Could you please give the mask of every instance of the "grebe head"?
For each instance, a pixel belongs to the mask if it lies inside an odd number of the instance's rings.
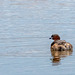
[[[52,37],[48,38],[51,39],[55,41],[58,40],[60,40],[60,36],[58,34],[54,34],[50,36]]]

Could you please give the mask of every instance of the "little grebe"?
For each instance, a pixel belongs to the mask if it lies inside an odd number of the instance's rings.
[[[64,40],[60,40],[60,36],[58,34],[54,34],[48,39],[51,39],[55,41],[53,42],[52,42],[51,46],[51,50],[63,51],[66,50],[72,50],[73,48],[73,46],[69,43]]]

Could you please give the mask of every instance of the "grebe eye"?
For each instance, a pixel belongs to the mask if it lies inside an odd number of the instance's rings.
[[[54,35],[50,36],[53,37],[53,36]]]

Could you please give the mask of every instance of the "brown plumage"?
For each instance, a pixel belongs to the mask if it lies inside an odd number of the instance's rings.
[[[58,34],[54,34],[50,37],[52,38],[48,38],[54,40],[54,42],[52,42],[51,46],[51,50],[63,51],[64,50],[72,50],[73,48],[73,46],[69,43],[64,40],[60,40],[60,36]]]

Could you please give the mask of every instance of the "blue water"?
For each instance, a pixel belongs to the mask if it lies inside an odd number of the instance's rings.
[[[75,1],[73,0],[59,0],[61,1],[55,0],[17,0],[1,0],[0,3],[0,75],[38,75],[75,75],[75,71],[74,73],[75,67],[75,50],[74,52],[75,46],[74,48],[75,42],[75,5]],[[60,35],[62,37],[60,38],[69,42],[73,45],[73,50],[72,54],[66,57],[62,58],[61,59],[58,63],[53,63],[52,60],[52,56],[50,50],[50,45],[52,42],[52,40],[49,40],[49,37],[55,33],[56,33]]]

